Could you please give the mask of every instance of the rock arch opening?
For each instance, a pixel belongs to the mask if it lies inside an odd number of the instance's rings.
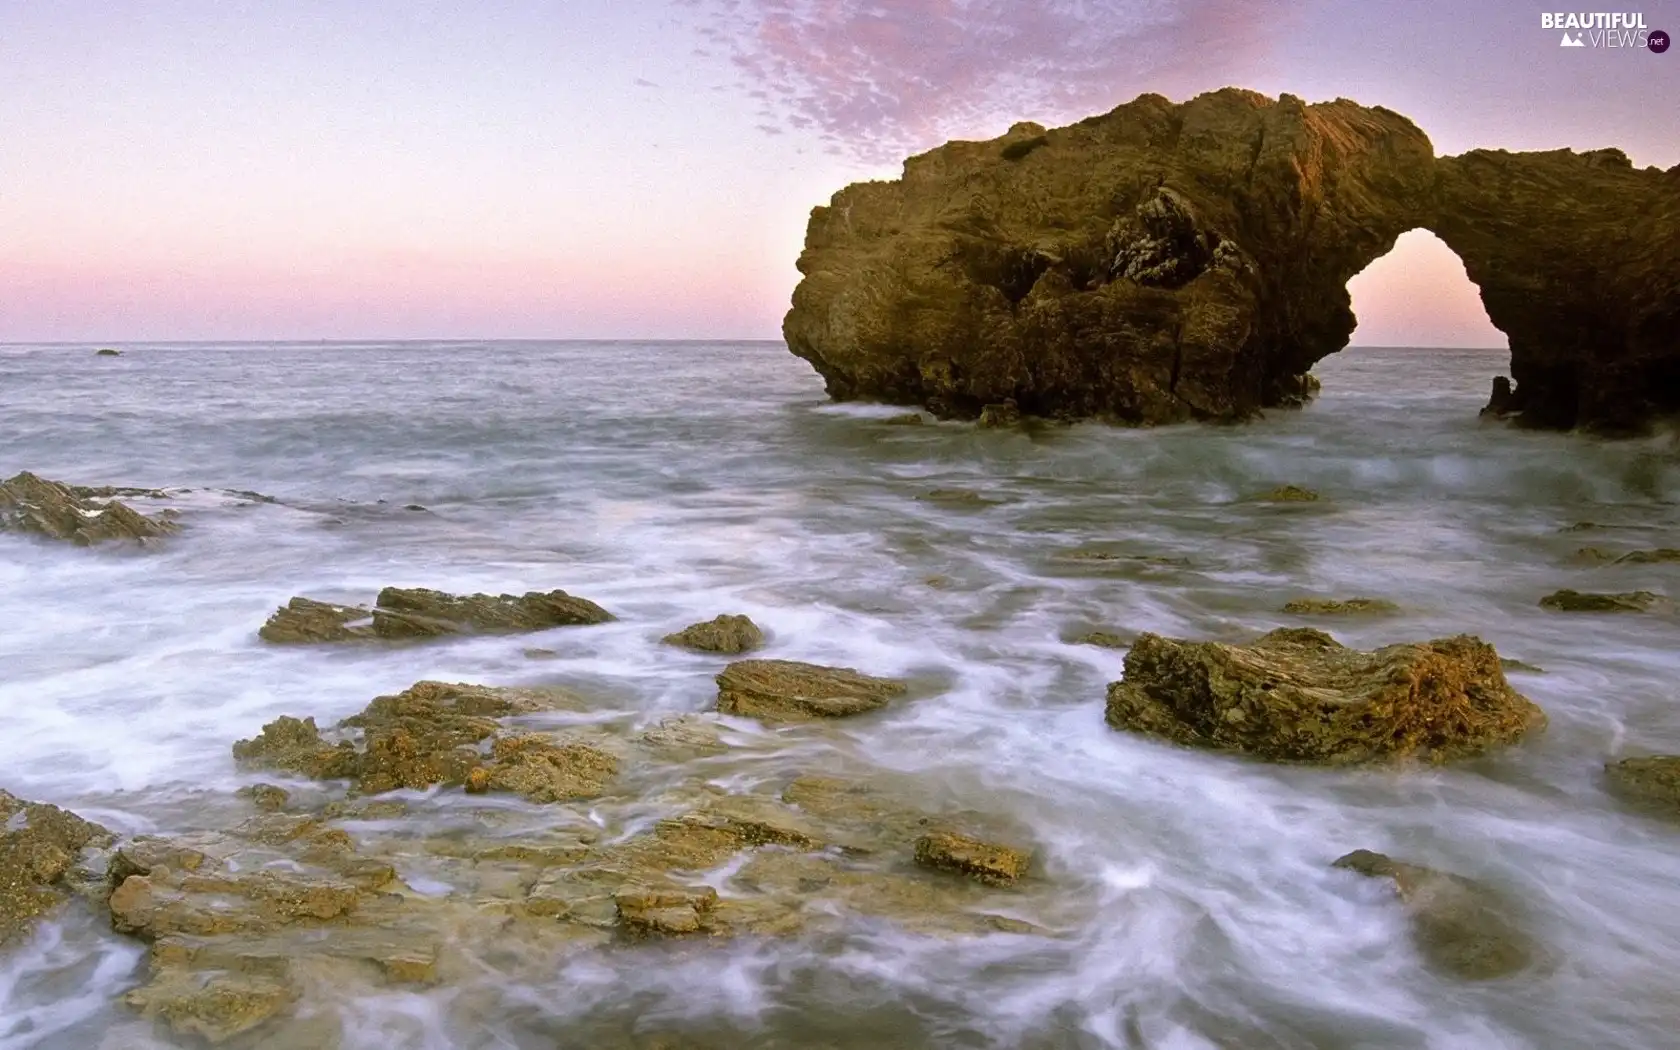
[[[1401,235],[1388,253],[1375,260],[1347,283],[1356,323],[1348,348],[1367,346],[1421,348],[1510,349],[1506,335],[1493,325],[1481,300],[1480,291],[1468,276],[1463,262],[1448,245],[1426,229],[1417,228]]]

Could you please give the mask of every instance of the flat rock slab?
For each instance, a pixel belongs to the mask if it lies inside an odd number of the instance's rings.
[[[1385,615],[1399,612],[1399,607],[1395,603],[1382,599],[1363,597],[1357,597],[1345,600],[1312,598],[1293,599],[1282,607],[1283,612],[1296,615]]]
[[[890,699],[908,691],[904,681],[868,676],[853,670],[785,660],[749,660],[732,663],[717,676],[718,693],[717,710],[724,713],[758,718],[768,721],[802,721],[853,716],[884,708]]]
[[[752,651],[762,646],[765,640],[764,632],[746,615],[722,614],[711,620],[691,625],[662,639],[663,643],[702,652],[736,655]]]
[[[1007,845],[992,843],[951,831],[936,831],[917,838],[914,851],[914,860],[922,866],[964,875],[992,885],[1011,884],[1026,874],[1030,866],[1032,855],[1030,851]]]
[[[1415,944],[1430,966],[1450,976],[1468,980],[1492,979],[1512,975],[1534,964],[1540,955],[1530,937],[1515,924],[1511,906],[1488,888],[1472,880],[1399,861],[1369,850],[1357,850],[1338,859],[1333,866],[1370,877],[1390,879],[1409,914]]]
[[[1174,640],[1147,633],[1140,636],[1125,657],[1125,679],[1108,687],[1106,718],[1112,727],[1154,735],[1184,745],[1240,752],[1267,760],[1335,765],[1412,758],[1441,762],[1512,742],[1545,724],[1543,711],[1508,685],[1493,647],[1471,635],[1389,646],[1371,652],[1349,649],[1321,631],[1301,628],[1275,630],[1249,645]]]
[[[1593,593],[1564,589],[1540,599],[1540,607],[1555,611],[1576,612],[1644,612],[1671,606],[1669,600],[1652,592],[1640,591],[1621,593]]]
[[[8,531],[28,533],[85,546],[108,541],[130,540],[142,543],[174,533],[178,527],[170,521],[145,516],[116,499],[92,496],[66,485],[41,478],[29,472],[22,472],[0,483],[0,532]]]
[[[458,596],[431,589],[388,587],[381,591],[373,607],[339,605],[296,596],[273,614],[258,632],[261,639],[277,644],[305,644],[370,640],[410,640],[476,633],[523,633],[563,626],[598,624],[613,620],[614,616],[595,603],[560,590],[512,595],[475,594]]]

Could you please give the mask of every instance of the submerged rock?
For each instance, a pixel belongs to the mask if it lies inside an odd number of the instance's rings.
[[[121,356],[121,351],[114,348],[101,348],[95,351],[95,356]]]
[[[77,866],[89,848],[107,845],[113,840],[110,831],[53,805],[26,802],[0,789],[0,947],[21,937],[42,917],[66,902],[77,879]]]
[[[1266,502],[1289,503],[1317,502],[1321,500],[1320,494],[1312,490],[1291,484],[1286,484],[1254,497],[1258,501]]]
[[[1093,631],[1081,635],[1074,639],[1074,644],[1080,644],[1112,649],[1126,649],[1132,645],[1134,639],[1128,636],[1106,631]]]
[[[908,691],[905,682],[869,676],[848,668],[836,668],[785,660],[747,660],[730,664],[716,679],[718,687],[717,710],[724,713],[758,718],[768,721],[799,721],[852,716],[880,709],[892,698]]]
[[[1394,860],[1382,854],[1359,849],[1336,860],[1333,865],[1369,877],[1391,879],[1410,916],[1414,941],[1427,963],[1450,976],[1468,980],[1493,979],[1510,975],[1532,966],[1540,956],[1532,940],[1514,921],[1513,908],[1488,888],[1469,879]]]
[[[761,647],[765,639],[762,630],[746,615],[722,614],[709,621],[694,624],[678,632],[666,636],[661,640],[667,644],[705,652],[729,654],[742,654]]]
[[[398,694],[376,697],[362,712],[344,720],[332,740],[325,739],[313,719],[282,716],[266,725],[258,737],[233,744],[233,754],[241,768],[286,771],[317,780],[349,779],[360,793],[373,794],[402,789],[423,789],[438,785],[514,793],[540,803],[598,795],[617,771],[617,758],[594,745],[565,737],[509,731],[500,719],[576,705],[576,698],[562,690],[496,688],[423,681]]]
[[[1275,761],[1345,764],[1412,757],[1440,762],[1510,743],[1545,724],[1544,712],[1508,685],[1493,647],[1470,635],[1389,646],[1371,652],[1349,649],[1319,630],[1278,629],[1245,646],[1176,640],[1143,633],[1126,656],[1124,679],[1108,686],[1106,720],[1114,728],[1145,733],[1185,745],[1240,752]]]
[[[380,639],[385,640],[420,639],[470,633],[522,633],[562,626],[600,624],[615,618],[597,604],[559,590],[512,595],[473,594],[460,597],[431,589],[388,587],[381,591],[373,608],[338,605],[297,596],[275,612],[258,632],[261,639],[278,644],[302,644]]]
[[[0,530],[30,533],[85,546],[112,540],[132,540],[142,543],[176,532],[178,526],[167,520],[143,515],[116,499],[80,494],[72,487],[43,479],[29,472],[22,472],[0,483]]]
[[[1624,799],[1662,813],[1674,819],[1680,819],[1680,756],[1666,755],[1654,755],[1627,758],[1607,763],[1605,767],[1606,782],[1613,792]]]
[[[1642,612],[1668,605],[1667,599],[1651,592],[1641,591],[1622,593],[1592,593],[1563,589],[1541,599],[1539,603],[1541,607],[1555,611],[1578,612]]]
[[[926,424],[927,420],[922,414],[918,413],[906,413],[885,418],[881,421],[884,425],[903,426],[921,426]]]
[[[1680,562],[1680,549],[1666,548],[1632,551],[1615,559],[1618,564],[1649,564],[1672,563]]]
[[[1500,658],[1500,667],[1506,671],[1531,674],[1544,673],[1543,669],[1535,665],[1521,660],[1505,658]]]
[[[1307,598],[1290,600],[1282,608],[1282,612],[1300,615],[1379,615],[1399,612],[1399,606],[1388,600],[1364,597],[1357,597],[1345,600]]]

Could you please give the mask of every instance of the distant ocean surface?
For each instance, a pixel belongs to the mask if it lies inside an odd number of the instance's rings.
[[[1056,904],[1017,916],[1043,931],[953,938],[863,922],[838,939],[745,939],[665,950],[587,952],[551,970],[484,973],[479,987],[356,993],[337,1006],[342,1046],[425,1047],[687,1046],[633,1040],[647,1025],[752,1047],[1468,1048],[1670,1047],[1680,1038],[1680,830],[1628,812],[1604,792],[1602,763],[1625,753],[1680,752],[1680,644],[1667,617],[1556,615],[1536,603],[1554,589],[1679,592],[1680,565],[1577,565],[1575,548],[1680,547],[1680,456],[1669,437],[1627,442],[1519,431],[1477,421],[1505,351],[1352,348],[1321,363],[1319,400],[1245,426],[975,428],[972,424],[887,425],[903,408],[829,402],[808,365],[771,343],[410,343],[125,346],[121,358],[95,358],[93,346],[0,346],[0,469],[77,483],[195,490],[136,508],[178,507],[185,529],[157,551],[86,550],[0,535],[0,788],[74,810],[123,832],[177,833],[252,777],[235,770],[229,746],[282,713],[333,721],[418,680],[572,685],[636,724],[711,707],[720,661],[658,644],[660,635],[723,612],[747,613],[773,636],[766,655],[941,682],[939,693],[704,767],[721,787],[847,765],[1028,830]],[[1366,772],[1286,768],[1171,748],[1104,725],[1104,686],[1120,677],[1124,652],[1072,642],[1088,630],[1234,640],[1309,621],[1279,612],[1291,597],[1385,597],[1400,615],[1316,623],[1357,648],[1470,632],[1541,671],[1510,676],[1551,718],[1547,732],[1497,756],[1445,768]],[[293,594],[366,603],[386,584],[493,593],[565,588],[617,613],[611,625],[395,649],[265,647],[255,629]],[[0,960],[0,1049],[176,1046],[120,1002],[144,971],[142,945],[69,912]],[[1421,964],[1389,886],[1329,869],[1332,859],[1361,847],[1476,878],[1521,900],[1547,963],[1501,982],[1453,983]],[[1247,499],[1285,483],[1318,490],[1319,504],[1282,507]],[[1092,546],[1160,560],[1077,563],[1056,555]]]

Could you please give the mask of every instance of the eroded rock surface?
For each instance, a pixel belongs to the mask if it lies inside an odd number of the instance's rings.
[[[324,737],[313,719],[282,716],[266,725],[257,737],[233,744],[234,759],[245,769],[284,771],[311,779],[351,781],[358,793],[373,794],[402,789],[425,789],[436,785],[461,786],[473,792],[499,791],[512,793],[540,803],[598,795],[617,771],[617,758],[596,744],[558,734],[524,733],[503,723],[509,717],[577,706],[577,698],[562,690],[498,688],[424,681],[400,693],[375,698],[362,712],[344,720],[337,729]]]
[[[109,844],[112,838],[108,830],[52,805],[26,802],[0,789],[0,947],[15,940],[32,928],[36,920],[65,902],[77,878],[77,866],[88,848]]]
[[[181,1033],[254,1046],[283,1033],[296,1044],[311,1015],[337,1008],[343,997],[476,979],[503,968],[515,981],[523,966],[552,967],[559,953],[652,940],[794,935],[838,929],[858,915],[894,921],[922,933],[969,935],[998,930],[1029,933],[1036,927],[995,913],[1000,906],[1049,894],[1047,879],[1017,882],[1030,851],[1000,846],[956,817],[926,812],[861,781],[806,776],[750,794],[731,794],[698,780],[655,798],[594,800],[585,807],[553,806],[526,815],[518,804],[477,809],[472,799],[332,803],[310,812],[257,811],[232,827],[128,840],[110,857],[109,906],[113,928],[149,942],[147,973],[127,1001]],[[647,823],[648,804],[669,807],[670,815]],[[619,834],[628,819],[642,830]]]
[[[736,655],[752,651],[762,646],[765,640],[763,632],[748,616],[735,614],[722,614],[711,620],[691,625],[662,639],[664,643],[703,652],[719,653]]]
[[[877,710],[908,690],[906,684],[898,680],[868,676],[848,668],[836,668],[785,660],[747,660],[730,664],[716,679],[718,687],[717,711],[770,721],[801,721],[852,716]]]
[[[1516,973],[1534,964],[1540,958],[1534,942],[1516,923],[1512,905],[1487,887],[1469,879],[1402,862],[1369,850],[1357,850],[1338,859],[1333,866],[1371,877],[1391,880],[1410,917],[1414,942],[1428,963],[1450,976],[1470,980],[1494,979]]]
[[[1005,405],[1029,416],[1105,418],[1134,423],[1242,419],[1266,407],[1300,404],[1315,393],[1312,364],[1344,347],[1355,324],[1346,284],[1411,228],[1431,228],[1461,256],[1494,324],[1509,335],[1515,384],[1498,386],[1494,409],[1536,426],[1620,428],[1680,409],[1680,168],[1635,170],[1620,151],[1518,153],[1483,151],[1438,160],[1426,135],[1400,114],[1343,100],[1315,104],[1227,88],[1177,104],[1151,94],[1063,129],[1021,124],[991,142],[952,142],[906,161],[901,179],[849,185],[811,215],[799,267],[803,275],[782,328],[787,345],[821,374],[832,397],[922,405],[939,417],[1006,420]]]
[[[1540,709],[1508,685],[1493,647],[1470,635],[1395,645],[1368,652],[1347,648],[1323,632],[1304,628],[1275,630],[1249,645],[1176,640],[1143,633],[1127,653],[1124,679],[1108,686],[1106,719],[1114,728],[1145,733],[1186,745],[1241,752],[1274,761],[1346,764],[1412,757],[1438,762],[1507,744],[1546,724]]]
[[[23,472],[0,483],[0,531],[24,532],[85,546],[113,540],[130,540],[142,543],[169,535],[179,528],[172,521],[143,515],[115,498],[90,494],[100,490],[81,490]]]
[[[281,645],[381,639],[386,640],[421,639],[469,633],[522,633],[562,626],[597,624],[614,620],[613,615],[594,603],[559,590],[512,595],[473,594],[460,597],[432,589],[388,587],[381,591],[374,607],[346,606],[296,596],[275,612],[258,632],[264,640]]]

